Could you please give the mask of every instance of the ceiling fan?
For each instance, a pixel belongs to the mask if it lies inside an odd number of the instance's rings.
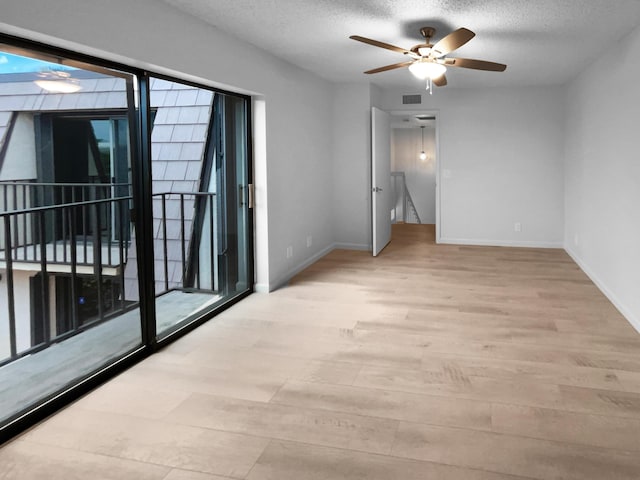
[[[401,53],[411,58],[411,60],[364,71],[365,74],[373,74],[404,67],[408,67],[412,74],[416,77],[427,81],[427,90],[433,84],[437,86],[444,86],[448,83],[445,74],[447,67],[459,67],[480,70],[500,72],[506,70],[506,65],[487,61],[463,58],[445,57],[450,53],[464,45],[474,37],[475,33],[465,28],[461,28],[449,34],[434,44],[430,42],[436,31],[434,27],[424,27],[419,30],[425,40],[424,43],[415,45],[408,50],[386,43],[360,36],[354,35],[348,38],[378,47]]]

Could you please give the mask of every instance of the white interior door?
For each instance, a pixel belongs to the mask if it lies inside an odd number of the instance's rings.
[[[389,242],[391,237],[391,151],[391,141],[390,114],[372,106],[372,216],[373,244],[372,252],[374,256],[378,255]]]

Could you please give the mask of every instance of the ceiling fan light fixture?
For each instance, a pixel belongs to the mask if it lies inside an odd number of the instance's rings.
[[[446,68],[444,65],[423,59],[413,62],[409,67],[410,72],[417,78],[424,80],[425,79],[433,79],[437,78],[441,76],[446,72]]]
[[[71,77],[70,73],[63,71],[55,71],[51,70],[40,72],[38,80],[33,81],[36,85],[45,90],[52,93],[74,93],[82,89],[79,81]]]

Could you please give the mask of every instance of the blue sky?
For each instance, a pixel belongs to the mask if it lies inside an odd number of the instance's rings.
[[[16,73],[37,72],[44,70],[53,69],[58,70],[69,69],[69,67],[65,67],[60,65],[26,57],[19,56],[2,52],[0,50],[0,74]]]

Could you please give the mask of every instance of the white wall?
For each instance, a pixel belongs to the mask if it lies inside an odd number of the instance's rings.
[[[31,324],[30,301],[30,285],[29,278],[36,273],[32,272],[13,270],[13,283],[15,303],[14,308],[16,323],[16,346],[18,352],[23,351],[31,347]],[[10,354],[9,320],[7,288],[7,277],[6,270],[2,269],[0,272],[0,304],[3,308],[0,308],[0,360],[7,358]]]
[[[326,196],[332,189],[332,86],[326,81],[218,30],[161,2],[150,0],[112,0],[108,2],[100,0],[58,0],[54,7],[36,0],[3,3],[1,31],[140,67],[244,93],[257,93],[265,104],[261,117],[266,123],[260,131],[264,138],[255,146],[267,148],[265,152],[256,151],[255,159],[266,163],[257,167],[257,200],[264,203],[256,209],[257,245],[268,245],[268,250],[257,249],[257,289],[272,289],[333,243],[331,208]],[[290,260],[285,256],[287,246],[292,246],[294,254]],[[312,247],[306,247],[307,236],[312,236]],[[264,204],[268,200],[268,214]]]
[[[422,149],[423,132],[420,127],[415,126],[411,128],[393,128],[391,140],[392,144],[391,159],[391,165],[392,171],[404,172],[407,186],[422,224],[436,224],[436,165],[435,128],[429,127],[424,127],[424,150],[427,155],[427,159],[423,161],[418,157]],[[412,222],[414,217],[408,217],[407,221]]]
[[[333,147],[332,116],[332,93],[329,85],[302,71],[284,72],[278,83],[282,90],[280,98],[266,96],[267,136],[267,167],[269,250],[269,289],[278,288],[296,272],[302,269],[330,249],[333,243],[332,210],[329,195],[332,190],[332,151]],[[293,249],[293,257],[286,259],[286,250],[290,245]],[[307,248],[307,239],[310,235],[313,244]]]
[[[370,142],[370,123],[371,107],[369,84],[336,84],[333,105],[333,135],[334,139],[333,162],[333,190],[331,196],[333,204],[333,228],[336,245],[342,248],[371,249],[371,219],[370,210],[371,204]]]
[[[27,180],[36,178],[36,158],[33,115],[30,113],[22,113],[17,116],[13,130],[11,134],[11,140],[8,144],[4,163],[0,172],[0,180]]]
[[[610,46],[615,56],[603,56],[569,85],[567,99],[565,182],[565,248],[635,327],[640,332],[640,156],[638,152],[640,90],[637,85],[640,74],[640,28],[619,42]]]
[[[388,91],[384,92],[383,109],[390,110],[438,111],[441,227],[439,233],[441,241],[447,243],[555,247],[561,247],[563,240],[563,166],[562,161],[564,145],[563,122],[563,89],[559,87],[537,87],[480,89],[457,89],[448,87],[436,90],[432,97],[423,93],[423,104],[409,109],[401,103],[402,95],[415,92]],[[513,231],[515,222],[521,223],[522,232]]]

